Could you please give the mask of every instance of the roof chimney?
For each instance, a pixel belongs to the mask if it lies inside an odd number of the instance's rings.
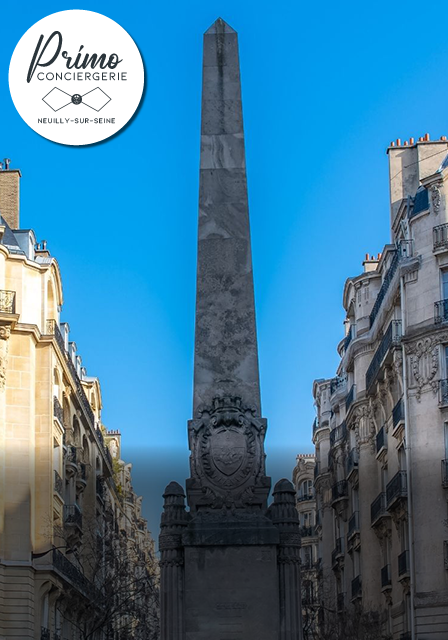
[[[11,229],[19,229],[20,192],[20,182],[21,172],[17,169],[10,169],[10,158],[5,158],[1,164],[0,173],[0,213]]]

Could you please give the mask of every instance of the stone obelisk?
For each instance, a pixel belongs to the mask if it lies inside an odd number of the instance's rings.
[[[185,509],[183,488],[175,482],[166,487],[160,535],[161,565],[161,614],[162,640],[301,640],[299,559],[300,541],[293,485],[285,479],[277,483],[271,508],[266,505],[272,481],[265,474],[264,439],[267,425],[261,410],[252,265],[237,33],[219,18],[204,35],[196,316],[193,416],[188,425],[191,475],[186,484],[189,512]]]

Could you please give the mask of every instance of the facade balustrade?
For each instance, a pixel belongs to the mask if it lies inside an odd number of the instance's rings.
[[[311,492],[300,495],[297,497],[297,501],[300,502],[312,500],[316,499],[315,498],[314,492],[311,491]]]
[[[441,461],[442,482],[443,487],[448,488],[448,459],[445,459]]]
[[[376,436],[376,450],[377,454],[383,449],[387,449],[387,440],[385,427],[383,426],[379,431]]]
[[[345,402],[346,411],[348,411],[351,405],[355,399],[356,390],[356,386],[354,383],[347,395]]]
[[[439,225],[433,228],[433,252],[439,251],[444,249],[448,249],[448,225],[446,222],[445,224]]]
[[[63,495],[63,481],[61,477],[58,472],[54,469],[54,488],[57,493],[62,497]]]
[[[344,440],[347,434],[346,422],[344,421],[330,432],[330,445],[333,446],[338,442]]]
[[[351,595],[352,599],[358,598],[361,597],[362,593],[362,587],[361,576],[358,575],[352,580],[351,585]]]
[[[16,292],[7,290],[0,290],[0,312],[5,313],[15,314],[16,304]]]
[[[82,512],[77,504],[73,504],[71,505],[64,505],[64,521],[66,525],[71,526],[76,526],[82,530]]]
[[[381,584],[382,588],[385,588],[391,585],[391,569],[390,564],[386,564],[381,570]]]
[[[400,399],[397,403],[393,409],[392,413],[392,417],[393,427],[396,428],[401,421],[404,421],[404,405],[403,398],[400,398]]]
[[[402,470],[397,472],[390,482],[387,484],[386,491],[387,509],[390,509],[391,507],[398,499],[407,497],[407,476],[406,471]]]
[[[400,342],[402,335],[402,324],[401,320],[392,320],[389,324],[366,372],[366,388],[368,391],[376,380],[382,365],[391,347],[396,346]]]
[[[372,527],[382,516],[388,515],[387,510],[387,506],[386,493],[382,491],[377,497],[371,504],[371,523]]]
[[[408,573],[409,573],[409,554],[408,550],[404,550],[398,557],[398,573],[399,577],[400,577]]]
[[[332,498],[333,502],[348,497],[348,486],[346,480],[343,480],[336,483],[332,486]]]
[[[370,323],[370,327],[372,327],[378,314],[384,299],[396,272],[400,262],[404,259],[412,257],[413,253],[413,244],[412,240],[401,240],[398,245],[389,267],[384,278],[376,300],[369,317]]]
[[[55,396],[54,395],[53,402],[53,406],[54,416],[58,419],[62,426],[64,424],[63,417],[63,409],[57,397]]]
[[[434,323],[439,324],[444,323],[448,321],[448,299],[444,299],[434,303]]]
[[[439,381],[439,404],[440,406],[447,405],[448,403],[448,379],[444,379]]]

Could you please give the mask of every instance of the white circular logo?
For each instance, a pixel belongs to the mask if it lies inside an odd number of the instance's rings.
[[[44,137],[57,143],[80,146],[95,143],[106,139],[122,129],[134,114],[140,102],[144,84],[144,67],[138,48],[127,32],[114,21],[98,13],[82,10],[68,10],[49,15],[32,26],[19,41],[12,56],[9,71],[9,83],[11,95],[16,108],[23,120],[35,131]]]

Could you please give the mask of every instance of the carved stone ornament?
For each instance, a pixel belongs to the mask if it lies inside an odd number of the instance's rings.
[[[440,188],[442,184],[442,183],[439,182],[431,186],[431,200],[433,209],[436,216],[439,212],[441,205],[442,196]]]
[[[375,439],[376,431],[374,422],[372,418],[372,408],[366,404],[362,404],[356,408],[353,424],[355,432],[356,447],[359,454],[361,444],[369,443],[373,452],[375,449]]]
[[[6,375],[8,359],[9,344],[9,340],[11,332],[11,326],[4,325],[0,327],[0,390],[4,390],[6,385]]]
[[[213,407],[201,407],[199,418],[189,421],[189,436],[191,455],[191,480],[200,484],[204,496],[211,507],[216,508],[247,505],[253,501],[254,486],[263,479],[265,474],[263,445],[266,428],[266,420],[255,417],[255,408],[243,406],[240,398],[236,397],[214,398]]]
[[[409,356],[410,368],[417,389],[416,398],[420,402],[421,393],[426,387],[430,386],[434,394],[437,394],[438,384],[434,379],[439,367],[439,361],[438,344],[448,337],[446,334],[443,336],[436,336],[426,337],[408,345],[406,351]]]

